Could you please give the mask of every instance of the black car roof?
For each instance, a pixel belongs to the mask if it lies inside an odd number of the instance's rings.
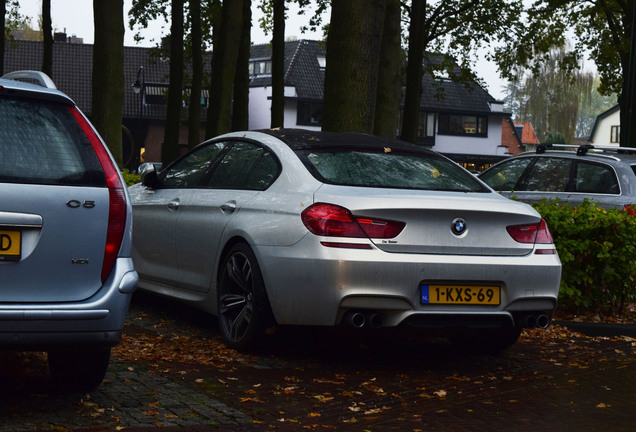
[[[297,150],[317,148],[331,148],[335,149],[354,148],[360,148],[382,150],[391,149],[391,151],[399,151],[425,153],[432,155],[437,155],[436,153],[426,148],[395,139],[389,139],[369,134],[349,132],[336,132],[314,131],[302,129],[270,129],[258,131],[275,137],[285,143],[293,150]]]

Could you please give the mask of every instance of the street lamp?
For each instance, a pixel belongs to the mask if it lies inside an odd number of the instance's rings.
[[[143,142],[143,107],[145,87],[145,74],[144,67],[140,66],[138,71],[136,80],[132,85],[133,93],[140,95],[139,102],[139,111],[138,134],[138,144],[133,145],[133,152],[135,164],[134,169],[136,169],[139,165],[139,161],[140,153]]]
[[[145,84],[145,78],[144,67],[140,66],[138,71],[136,80],[135,81],[131,86],[135,94],[142,94],[143,96],[142,90]]]

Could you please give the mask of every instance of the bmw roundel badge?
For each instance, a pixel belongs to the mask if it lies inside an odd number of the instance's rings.
[[[465,220],[462,218],[457,218],[452,221],[451,228],[452,232],[456,235],[461,235],[465,233],[467,229],[467,225]]]

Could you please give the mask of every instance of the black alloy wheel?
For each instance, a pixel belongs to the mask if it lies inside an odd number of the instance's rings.
[[[243,243],[238,243],[232,247],[227,256],[222,267],[218,286],[219,322],[220,331],[228,346],[236,349],[243,350],[254,348],[267,328],[273,320],[262,276],[256,259],[250,247]]]

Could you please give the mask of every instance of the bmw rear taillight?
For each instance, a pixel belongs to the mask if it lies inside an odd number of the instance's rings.
[[[127,211],[125,191],[117,169],[100,139],[92,127],[76,107],[69,107],[70,111],[86,135],[94,150],[102,167],[106,180],[109,193],[109,205],[108,228],[101,276],[102,284],[110,273],[116,261],[122,242],[126,225],[126,217]]]
[[[405,227],[405,223],[401,222],[363,217],[356,217],[347,209],[337,205],[322,203],[317,203],[312,205],[302,212],[301,217],[302,221],[309,231],[318,236],[361,238],[387,239],[396,237]]]
[[[520,243],[539,244],[552,244],[553,240],[552,236],[544,219],[543,219],[538,223],[534,224],[518,225],[507,227],[507,231],[514,240]]]

